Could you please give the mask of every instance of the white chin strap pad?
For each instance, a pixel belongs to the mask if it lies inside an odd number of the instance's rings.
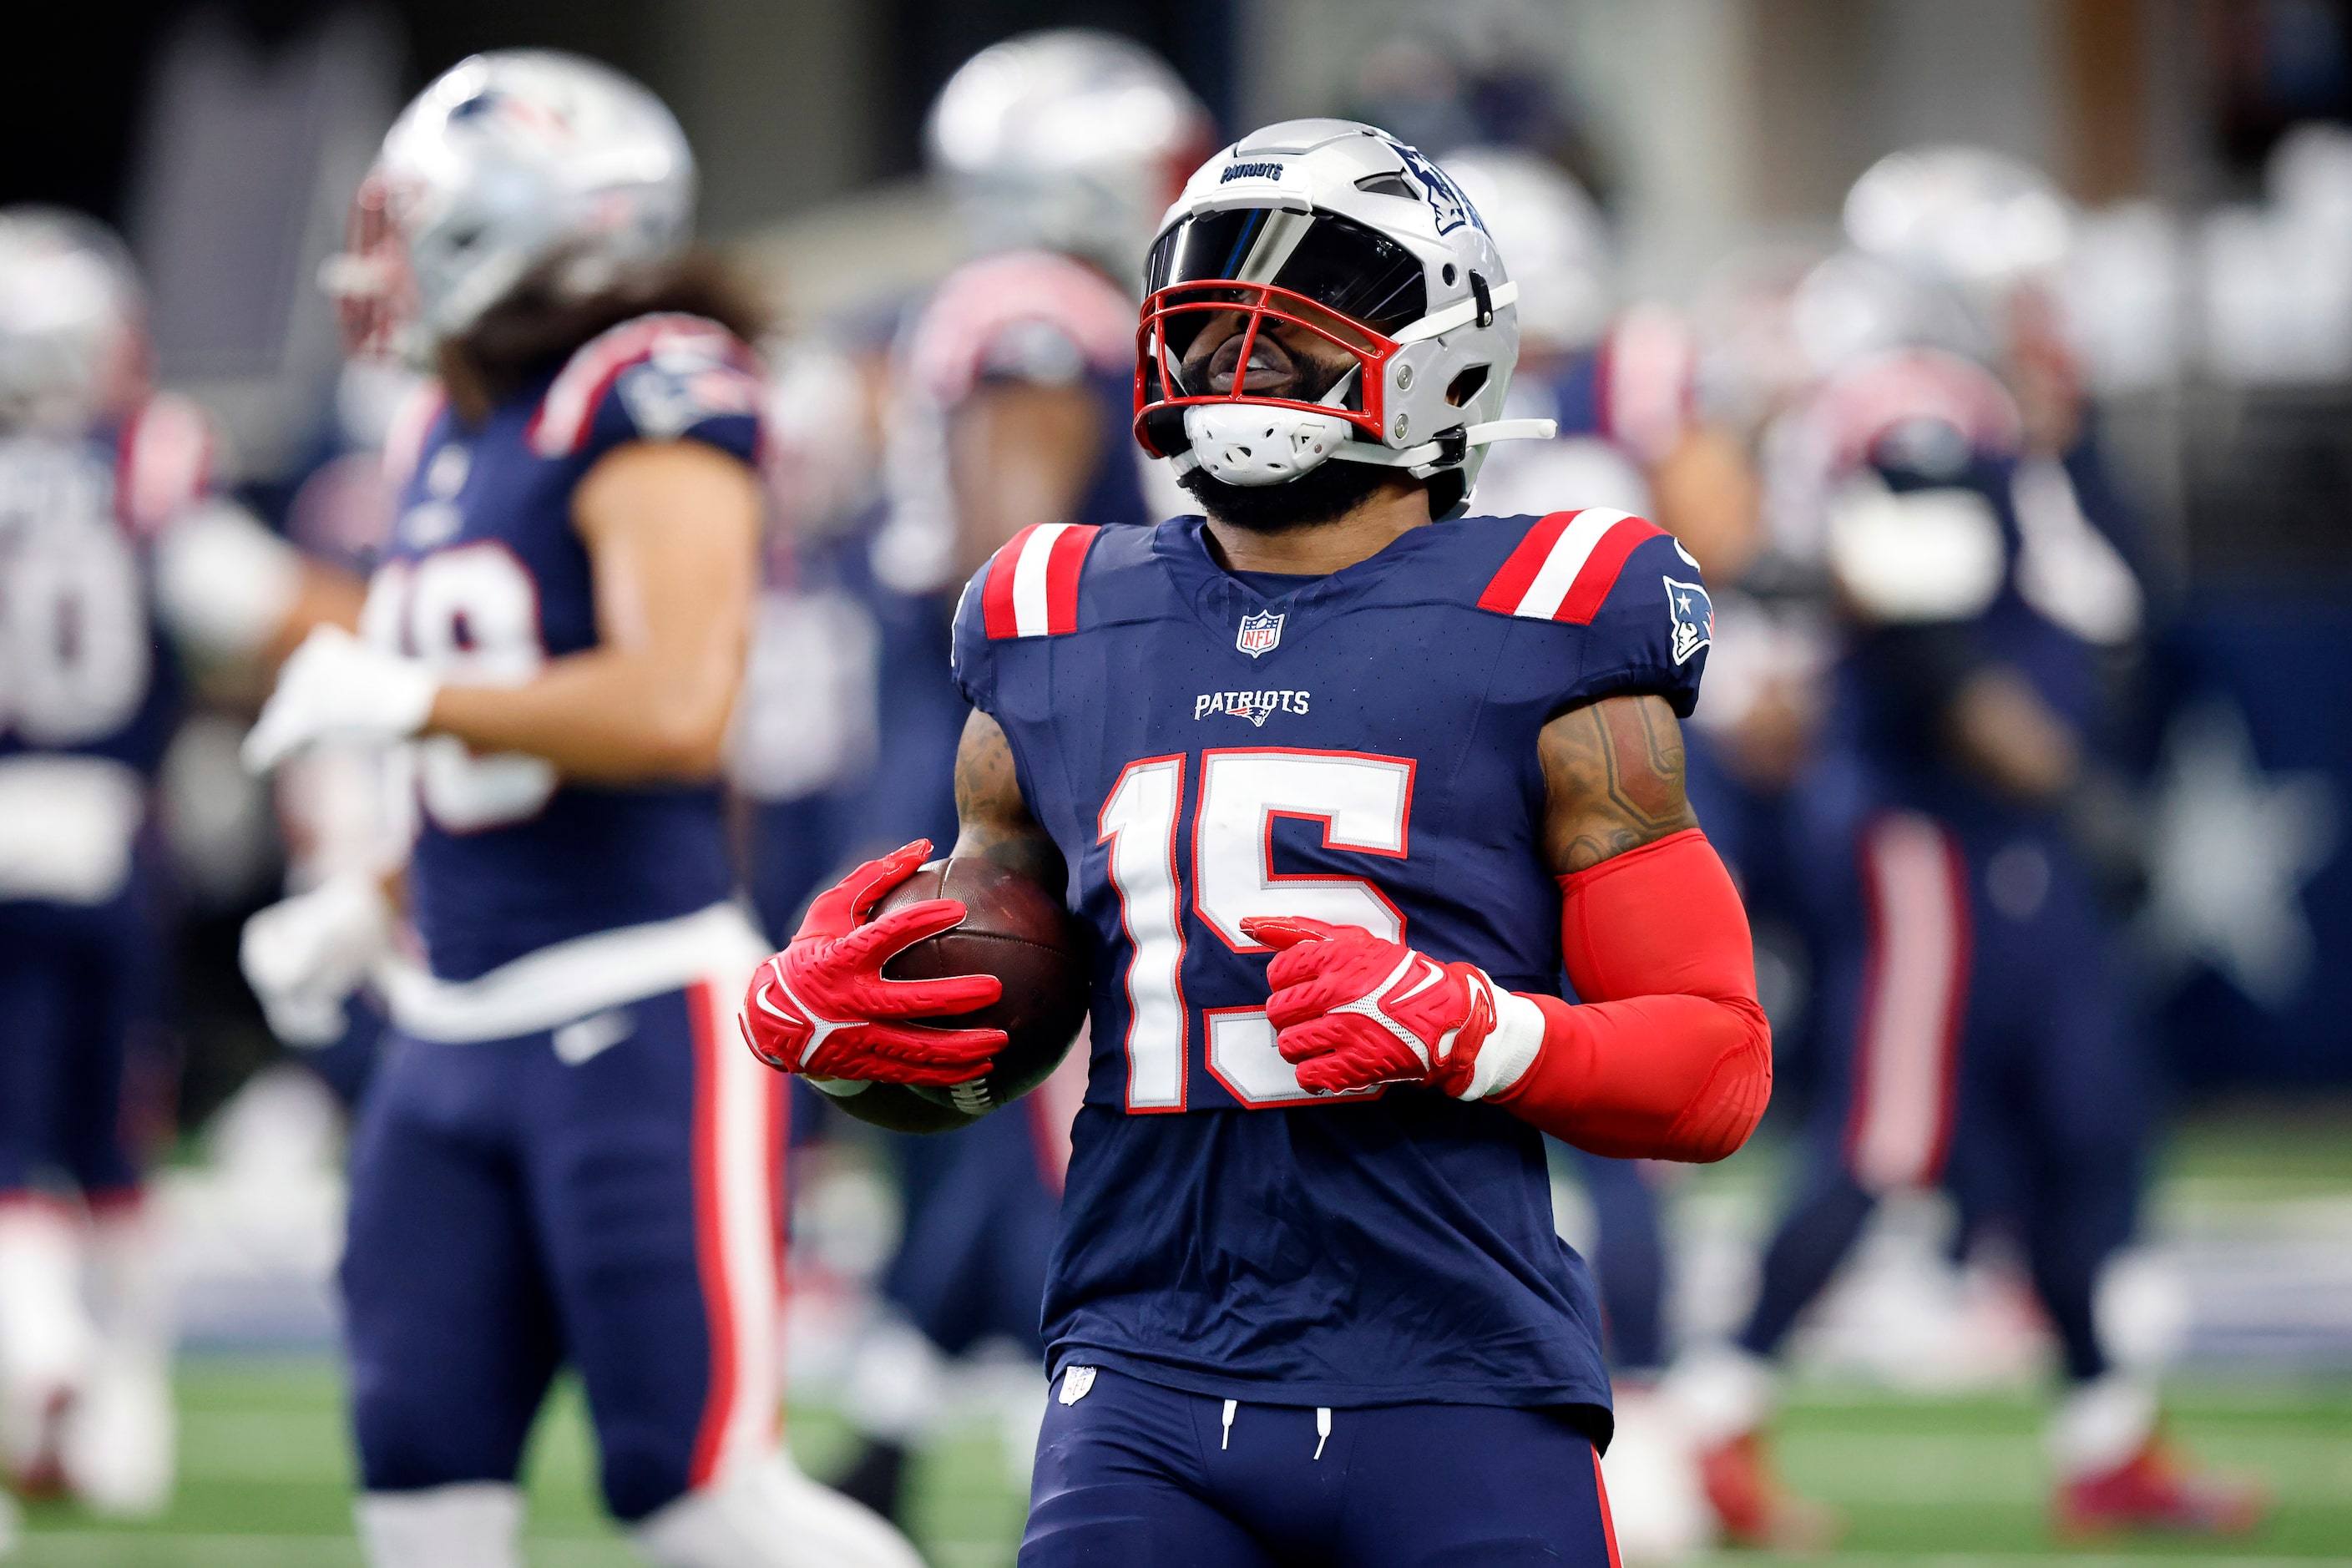
[[[522,1561],[518,1543],[523,1517],[521,1495],[513,1486],[493,1483],[462,1483],[407,1492],[362,1493],[354,1508],[358,1531],[370,1568],[521,1568]]]
[[[641,1552],[662,1568],[922,1568],[921,1559],[895,1528],[863,1507],[803,1475],[785,1455],[778,1453],[737,1467],[705,1488],[673,1501],[639,1523],[634,1533]]]
[[[1260,404],[1237,403],[1188,406],[1183,416],[1191,462],[1178,459],[1181,472],[1200,466],[1221,482],[1244,487],[1259,487],[1282,483],[1301,477],[1338,452],[1351,438],[1352,427],[1340,416]]]
[[[1341,418],[1284,407],[1245,403],[1193,405],[1185,410],[1185,430],[1192,447],[1173,460],[1178,477],[1198,467],[1223,482],[1247,487],[1272,485],[1296,479],[1329,459],[1412,470],[1414,478],[1427,478],[1445,464],[1446,442],[1438,439],[1400,450],[1357,438],[1354,428]],[[1557,421],[1519,417],[1462,426],[1463,446],[1473,447],[1516,439],[1549,440],[1557,435]]]

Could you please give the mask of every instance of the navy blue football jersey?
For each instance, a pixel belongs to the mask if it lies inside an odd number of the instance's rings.
[[[2017,673],[2084,739],[2095,742],[2110,700],[2111,650],[2138,636],[2145,602],[2121,539],[2129,522],[2087,447],[2059,460],[2019,455],[2018,417],[2006,392],[1984,369],[1950,357],[1913,352],[1862,362],[1822,391],[1824,426],[1889,495],[1917,505],[1947,531],[1964,525],[1978,543],[1976,569],[1948,574],[1958,586],[1925,604],[1878,604],[1866,578],[1846,584],[1853,631],[1838,669],[1829,739],[1859,753],[1876,799],[1997,828],[2038,813],[1988,787],[1952,762],[1946,721],[1951,695],[1974,673],[1996,665]],[[1903,505],[1874,511],[1880,528],[1903,528],[1909,513]]]
[[[165,395],[149,400],[125,419],[77,438],[19,435],[0,439],[0,759],[23,752],[96,757],[151,774],[161,760],[179,711],[177,668],[153,605],[149,553],[155,538],[205,493],[210,439],[201,413],[183,399]]]
[[[528,679],[548,659],[589,649],[599,642],[590,557],[572,523],[572,492],[587,469],[613,447],[635,440],[698,439],[751,464],[757,458],[762,384],[747,348],[714,322],[686,315],[653,315],[619,324],[580,349],[557,372],[506,400],[477,428],[443,409],[424,427],[386,556],[372,582],[362,627],[371,641],[430,662],[452,682],[508,683]],[[517,753],[477,756],[454,737],[435,736],[412,746],[420,818],[409,871],[413,916],[436,976],[464,981],[560,940],[688,914],[728,898],[732,885],[718,784],[598,787],[563,781],[545,760]]]
[[[1009,737],[1024,800],[1070,866],[1068,898],[1093,947],[1092,1058],[1044,1315],[1051,1363],[1104,1363],[1183,1389],[1264,1402],[1354,1406],[1420,1401],[1607,1406],[1593,1297],[1584,1264],[1556,1237],[1540,1135],[1504,1110],[1408,1089],[1310,1103],[1276,1050],[1265,1012],[1266,952],[1241,931],[1244,917],[1289,913],[1360,925],[1447,961],[1470,960],[1515,990],[1558,991],[1559,894],[1542,856],[1538,729],[1566,708],[1615,693],[1656,692],[1684,713],[1695,701],[1713,622],[1698,572],[1670,538],[1638,518],[1599,510],[1539,518],[1465,518],[1411,531],[1376,556],[1328,577],[1241,580],[1214,563],[1197,516],[1144,528],[1036,527],[1015,538],[965,590],[953,640],[958,683]]]

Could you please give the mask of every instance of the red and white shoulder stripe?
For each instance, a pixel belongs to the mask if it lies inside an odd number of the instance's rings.
[[[637,318],[613,327],[577,350],[553,381],[525,431],[526,442],[536,457],[553,458],[572,456],[584,445],[597,409],[616,378],[631,366],[666,352],[688,351],[750,374],[756,374],[750,352],[728,329],[706,318],[680,313],[662,313]]]
[[[1665,531],[1645,520],[1620,510],[1595,508],[1549,514],[1534,525],[1489,583],[1477,603],[1480,608],[1506,615],[1580,625],[1589,625],[1606,601],[1633,550]]]
[[[987,638],[997,639],[1061,635],[1076,631],[1079,580],[1085,556],[1098,529],[1089,526],[1055,522],[1025,528],[997,552],[985,569],[982,600]]]
[[[1098,272],[1066,257],[1043,251],[1013,251],[968,263],[943,281],[922,313],[910,337],[907,363],[916,384],[940,405],[952,406],[971,393],[992,344],[1010,329],[1034,322],[1065,334],[1094,371],[1121,370],[1133,361],[1136,305]]]
[[[117,452],[116,504],[121,521],[137,532],[152,535],[205,494],[209,484],[214,446],[210,426],[201,408],[191,400],[170,393],[149,397],[131,416],[123,429]]]
[[[2022,442],[2022,417],[2013,398],[1991,372],[1957,356],[1936,350],[1902,349],[1869,357],[1836,374],[1818,394],[1810,416],[1824,437],[1837,472],[1850,471],[1869,462],[1879,440],[1898,426],[1921,420],[1940,423],[1957,430],[1975,451],[2013,453]]]

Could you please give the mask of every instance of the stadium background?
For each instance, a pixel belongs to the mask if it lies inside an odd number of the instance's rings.
[[[878,307],[950,264],[956,233],[918,172],[920,113],[947,73],[984,43],[1038,25],[1100,25],[1151,43],[1183,72],[1229,132],[1296,113],[1357,112],[1435,151],[1475,137],[1517,140],[1556,155],[1600,192],[1622,237],[1628,298],[1685,299],[1733,247],[1827,231],[1852,177],[1893,146],[1971,141],[2047,166],[2090,211],[2080,303],[2119,465],[2161,548],[2167,614],[2138,724],[2151,801],[2152,880],[2136,930],[2144,1015],[2171,1098],[2147,1240],[2116,1302],[2131,1332],[2173,1363],[2177,1425],[2212,1458],[2264,1472],[2283,1507],[2245,1555],[2352,1556],[2352,181],[2315,190],[2273,156],[2294,126],[2352,120],[2352,6],[2315,0],[1610,0],[1427,7],[1394,0],[1223,0],[1130,5],[955,0],[828,4],[717,0],[421,3],[393,6],[85,5],[47,10],[0,62],[0,201],[58,201],[121,225],[151,279],[161,377],[215,413],[244,498],[280,523],[319,455],[337,390],[333,324],[310,280],[339,237],[344,204],[393,110],[430,76],[473,49],[534,43],[577,49],[633,71],[676,106],[704,164],[704,232],[741,250],[803,320]],[[252,693],[219,690],[183,737],[166,784],[186,893],[173,1093],[154,1095],[181,1152],[166,1193],[185,1294],[182,1497],[169,1517],[132,1533],[37,1510],[21,1560],[35,1563],[345,1563],[347,1460],[330,1364],[337,1129],[329,1103],[284,1068],[235,974],[235,931],[278,885],[268,803],[229,763]],[[1808,1381],[1786,1437],[1790,1474],[1854,1515],[1851,1553],[2011,1556],[2044,1551],[2032,1383],[2046,1347],[2016,1314],[2014,1282],[1942,1270],[1933,1201],[1890,1212],[1857,1275],[1807,1331]],[[799,1179],[801,1267],[816,1282],[796,1318],[803,1458],[825,1473],[824,1315],[881,1251],[889,1205],[854,1158],[830,1154]],[[1675,1189],[1680,1323],[1721,1326],[1776,1190],[1773,1138]],[[940,1563],[1004,1562],[1018,1513],[979,1387],[966,1435],[925,1462],[923,1542]],[[630,1561],[595,1520],[576,1406],[555,1409],[537,1449],[536,1563]]]

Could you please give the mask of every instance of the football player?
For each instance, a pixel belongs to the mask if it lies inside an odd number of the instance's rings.
[[[2069,1389],[2049,1426],[2062,1530],[2244,1531],[2263,1511],[2256,1489],[2197,1472],[2160,1439],[2153,1389],[2111,1359],[2094,1312],[2100,1271],[2134,1226],[2145,1097],[2109,931],[2078,826],[2111,807],[2095,777],[2101,654],[2137,635],[2143,599],[2105,510],[2085,505],[2097,474],[2047,289],[2068,237],[2064,201],[2037,173],[1985,153],[1895,154],[1864,174],[1846,204],[1847,234],[1861,253],[1827,261],[1806,287],[1835,283],[1843,321],[1875,324],[1798,411],[1784,452],[1813,471],[1775,492],[1814,497],[1822,554],[1849,620],[1831,733],[1847,738],[1854,854],[1822,883],[1835,893],[1821,998],[1832,1078],[1813,1116],[1807,1175],[1765,1255],[1758,1301],[1734,1345],[1691,1358],[1669,1385],[1706,1427],[1707,1488],[1729,1534],[1750,1542],[1816,1543],[1822,1516],[1777,1486],[1761,1444],[1779,1352],[1799,1314],[1831,1279],[1883,1194],[1940,1185],[1953,1193],[1966,1231],[2012,1226],[2057,1341]]]
[[[126,1075],[155,1078],[161,1063],[131,1059],[155,1040],[165,986],[164,872],[151,806],[158,766],[180,712],[180,656],[219,661],[279,658],[310,623],[355,614],[354,585],[307,564],[248,515],[206,492],[211,437],[194,405],[152,390],[139,280],[121,243],[94,222],[57,209],[0,208],[0,1468],[34,1489],[65,1489],[100,1511],[144,1514],[164,1506],[173,1479],[167,1320],[152,1231],[142,1201],[141,1108],[125,1104]]]
[[[877,760],[849,838],[835,842],[830,871],[919,836],[949,841],[956,828],[951,765],[970,710],[949,668],[955,589],[1023,526],[1042,522],[1129,526],[1149,521],[1131,418],[1135,289],[1158,216],[1213,142],[1207,112],[1168,65],[1138,43],[1089,29],[1058,29],[1015,37],[976,54],[944,86],[927,121],[927,160],[961,216],[973,256],[940,282],[911,319],[893,355],[887,520],[871,552],[864,603],[877,636]],[[1015,1114],[941,1137],[897,1140],[907,1215],[905,1239],[887,1274],[887,1295],[905,1324],[886,1324],[860,1352],[846,1410],[869,1444],[840,1485],[887,1511],[896,1511],[905,1452],[940,1405],[902,1393],[929,1383],[921,1366],[1000,1337],[1039,1355],[1038,1310],[1061,1179],[1062,1130],[1043,1124],[1056,1097],[1040,1094]],[[860,1389],[896,1390],[887,1402],[857,1397]]]
[[[1168,212],[1151,253],[1135,374],[1139,437],[1178,463],[1206,511],[1141,529],[1035,525],[1008,542],[966,587],[955,630],[956,676],[975,708],[956,764],[961,855],[985,855],[1069,900],[1093,950],[1092,1060],[1045,1300],[1045,1340],[1055,1391],[1039,1446],[1023,1563],[1611,1561],[1597,1457],[1612,1425],[1590,1277],[1553,1230],[1540,1132],[1615,1156],[1717,1160],[1742,1143],[1769,1096],[1769,1050],[1738,900],[1682,799],[1676,718],[1694,700],[1709,633],[1699,574],[1659,529],[1612,510],[1494,520],[1458,516],[1487,443],[1550,427],[1497,418],[1517,354],[1516,289],[1469,201],[1423,155],[1369,125],[1310,120],[1265,128],[1211,158]],[[880,982],[890,952],[961,917],[961,905],[922,902],[857,922],[928,851],[916,844],[869,865],[817,902],[796,941],[755,976],[745,1026],[761,1057],[851,1094],[969,1079],[1003,1037],[922,1025],[995,994],[994,978]],[[1584,1004],[1556,994],[1564,967]]]
[[[577,1369],[597,1430],[605,1502],[653,1561],[689,1568],[915,1563],[895,1531],[798,1474],[777,1443],[779,1097],[723,1043],[730,995],[757,941],[734,904],[717,777],[721,738],[742,668],[762,502],[752,465],[763,385],[743,342],[756,314],[689,241],[695,167],[669,110],[638,85],[583,58],[507,51],[468,58],[431,83],[397,120],[355,202],[350,249],[328,269],[355,353],[397,352],[438,371],[437,403],[412,442],[394,535],[370,587],[361,638],[320,631],[294,653],[247,741],[247,761],[265,769],[309,746],[383,746],[413,778],[420,814],[404,889],[425,968],[386,963],[392,909],[365,881],[338,880],[256,916],[247,969],[275,1012],[330,1006],[373,970],[394,1021],[355,1137],[343,1288],[365,1551],[378,1566],[519,1563],[520,1450],[558,1367]]]

